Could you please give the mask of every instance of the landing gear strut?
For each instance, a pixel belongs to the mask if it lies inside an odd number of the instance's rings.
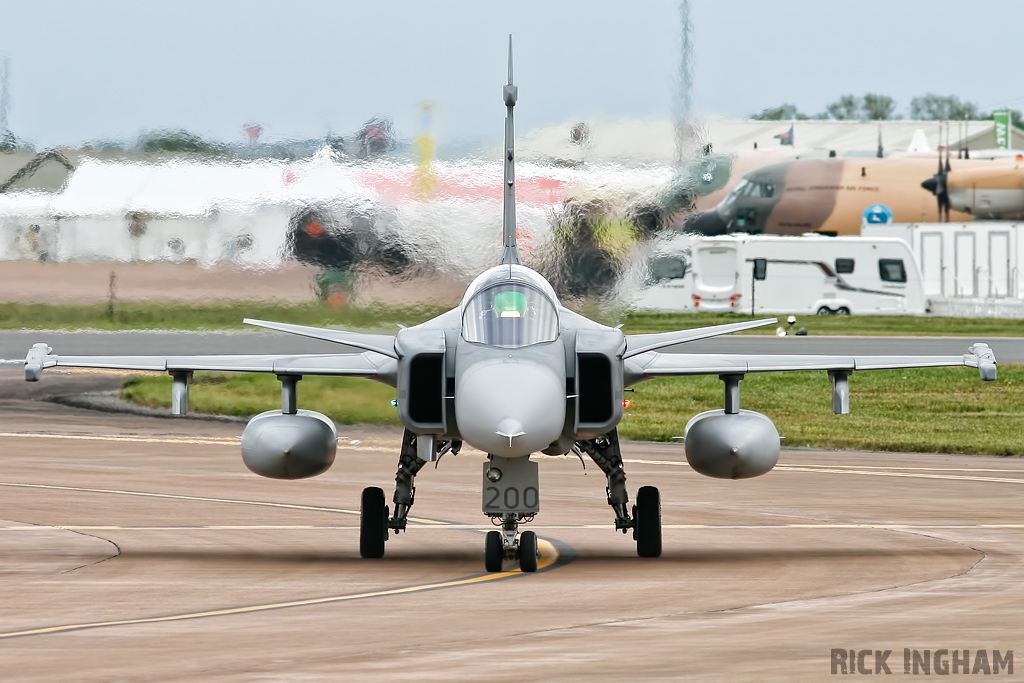
[[[662,550],[660,495],[657,488],[648,486],[638,489],[637,504],[633,506],[631,516],[628,504],[629,500],[626,488],[626,479],[616,429],[608,433],[595,439],[577,442],[576,447],[587,453],[606,475],[608,483],[606,490],[608,502],[615,514],[616,529],[626,533],[628,529],[633,529],[633,537],[637,544],[637,552],[640,557],[659,557]]]
[[[389,516],[389,509],[385,504],[383,490],[374,486],[363,490],[360,517],[360,555],[365,558],[380,558],[384,556],[384,545],[389,536],[389,530],[393,530],[396,534],[406,530],[408,515],[415,498],[414,478],[427,462],[417,456],[416,434],[405,429],[399,460],[394,497],[394,516]],[[448,441],[438,443],[438,457],[449,451],[456,455],[462,446],[462,441]]]
[[[388,527],[398,533],[406,529],[408,513],[414,503],[415,493],[414,479],[426,462],[417,456],[416,435],[405,429],[396,478],[396,485],[393,500],[395,505],[394,516],[388,520]]]

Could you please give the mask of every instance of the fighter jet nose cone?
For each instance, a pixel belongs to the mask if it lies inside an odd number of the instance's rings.
[[[471,445],[486,452],[504,457],[520,457],[545,449],[560,436],[565,421],[566,409],[564,379],[551,369],[531,362],[484,362],[466,369],[458,377],[455,395],[456,420],[464,440]]]
[[[522,425],[517,421],[511,418],[507,418],[498,423],[497,433],[502,436],[510,437],[521,436],[525,434]]]
[[[922,188],[934,194],[935,194],[938,186],[938,181],[937,177],[933,176],[928,179],[922,182],[921,185]]]

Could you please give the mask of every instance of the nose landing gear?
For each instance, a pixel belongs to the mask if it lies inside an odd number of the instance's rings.
[[[538,567],[538,550],[536,533],[527,530],[517,537],[519,524],[532,521],[539,510],[538,465],[527,457],[511,458],[490,455],[483,468],[483,511],[497,524],[501,526],[501,531],[492,531],[487,534],[485,546],[485,569],[490,572],[501,571],[503,560],[519,560],[522,572],[535,572]]]
[[[539,562],[539,553],[537,535],[532,531],[525,531],[516,538],[516,532],[520,519],[514,515],[506,515],[502,517],[503,531],[494,530],[487,533],[485,544],[485,569],[489,572],[498,572],[502,570],[504,560],[519,560],[521,571],[529,573],[537,571]]]

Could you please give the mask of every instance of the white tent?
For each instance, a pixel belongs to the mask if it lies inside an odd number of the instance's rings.
[[[906,152],[919,129],[931,150],[939,147],[940,125],[938,121],[840,121],[818,120],[778,121],[741,120],[731,121],[712,119],[697,122],[685,129],[686,142],[691,151],[710,143],[715,151],[730,153],[754,151],[775,150],[793,155],[824,153],[834,149],[838,154],[876,154],[880,131],[884,153]],[[599,161],[640,164],[672,164],[676,157],[676,130],[671,120],[619,120],[587,122],[588,136],[584,143],[575,143],[570,140],[570,131],[577,122],[571,121],[529,131],[518,149],[520,158],[553,159],[594,162]],[[964,138],[972,150],[995,148],[994,125],[991,120],[949,124],[949,145],[955,154]],[[1012,147],[1024,150],[1024,133],[1014,128]],[[782,146],[778,137],[790,131],[792,126],[794,145]],[[946,129],[943,125],[942,144],[946,144]]]

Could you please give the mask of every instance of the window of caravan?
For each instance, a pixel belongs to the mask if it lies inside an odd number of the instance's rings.
[[[467,341],[508,348],[513,348],[554,341],[558,336],[558,325],[557,314],[554,304],[541,292],[527,285],[516,283],[505,283],[483,289],[464,307],[463,336]]]
[[[710,287],[724,288],[734,286],[736,279],[736,250],[731,247],[707,247],[699,250],[699,267],[694,269],[698,274],[702,285]]]
[[[854,272],[855,260],[851,258],[837,258],[835,261],[835,270],[837,274],[851,274]]]
[[[882,281],[887,282],[905,283],[907,280],[905,267],[902,259],[879,259],[879,272]]]
[[[657,257],[651,260],[649,264],[653,280],[658,281],[683,278],[686,273],[686,263],[681,259],[676,257],[668,256],[666,257]]]

